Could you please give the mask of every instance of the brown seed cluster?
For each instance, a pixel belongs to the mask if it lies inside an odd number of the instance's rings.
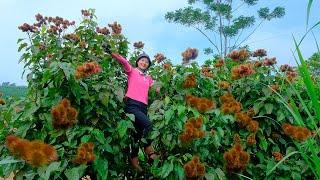
[[[253,65],[249,63],[250,64],[243,64],[236,66],[232,68],[231,77],[233,80],[238,79],[249,76],[255,73],[254,68],[253,70]]]
[[[198,180],[202,179],[202,178],[205,174],[205,165],[200,162],[200,158],[197,156],[193,156],[192,160],[188,162],[184,165],[185,177],[186,180]]]
[[[275,85],[271,85],[270,88],[272,91],[273,92],[275,92],[279,90],[280,88],[281,87],[277,84],[273,84]]]
[[[241,111],[242,105],[240,102],[236,101],[232,94],[231,93],[227,93],[225,94],[219,98],[221,103],[222,104],[220,110],[221,108],[221,112],[223,112],[225,114],[233,114],[237,113]]]
[[[256,67],[257,68],[262,66],[263,64],[263,62],[261,61],[254,61],[253,63],[254,67]]]
[[[246,169],[250,159],[249,153],[248,153],[241,148],[243,147],[239,144],[235,144],[233,147],[226,152],[224,154],[224,158],[226,162],[226,168],[229,173],[236,172],[240,172]]]
[[[4,99],[0,98],[0,105],[5,105],[6,103]]]
[[[187,76],[183,84],[183,88],[193,88],[197,86],[196,78],[194,74],[191,74]]]
[[[80,41],[80,39],[79,35],[72,33],[71,34],[67,34],[64,36],[63,37],[68,40],[78,42],[76,41]]]
[[[237,51],[239,50],[235,50],[228,54],[227,57],[231,58],[232,60],[237,62],[246,60],[250,56],[249,52],[245,49],[240,49],[242,50]]]
[[[102,70],[101,66],[98,63],[94,62],[86,62],[88,63],[84,63],[84,64],[77,67],[75,76],[77,80],[78,79],[85,78],[90,76],[101,72]]]
[[[294,71],[293,69],[294,68],[288,65],[289,64],[285,64],[280,66],[280,70],[281,72]]]
[[[138,49],[142,49],[143,48],[145,44],[141,41],[137,42],[135,42],[133,46],[134,46],[134,48]]]
[[[115,35],[120,34],[121,34],[122,30],[122,29],[121,25],[116,22],[115,22],[111,24],[108,24],[108,25],[112,30],[112,34],[117,34]]]
[[[247,138],[247,143],[248,145],[252,145],[256,144],[255,133],[251,133]]]
[[[218,84],[219,88],[224,89],[225,90],[230,88],[230,83],[226,81],[219,81]]]
[[[157,63],[159,63],[163,62],[166,58],[162,53],[157,53],[154,57]]]
[[[236,134],[234,134],[233,138],[233,142],[236,144],[240,144],[241,140],[240,136],[237,132]]]
[[[83,16],[92,18],[92,15],[89,10],[83,10],[85,9],[81,10],[81,12]]]
[[[190,142],[195,139],[199,139],[204,137],[205,136],[205,132],[201,130],[202,124],[203,124],[203,120],[202,117],[197,117],[199,118],[191,118],[185,123],[184,127],[184,131],[179,137],[180,141],[186,143]]]
[[[290,124],[286,123],[282,125],[282,128],[284,132],[287,136],[289,136],[298,141],[304,141],[312,135],[311,131],[305,127],[295,126],[294,126]]]
[[[187,64],[191,61],[189,60],[193,60],[197,58],[198,54],[198,50],[195,48],[188,48],[181,54],[183,58],[182,60],[183,60],[182,64]]]
[[[172,69],[172,65],[168,63],[164,64],[163,63],[163,68],[166,70],[170,71]]]
[[[298,74],[296,73],[298,72],[292,71],[287,71],[286,74],[286,79],[291,82],[292,81],[296,78]]]
[[[10,135],[6,137],[6,145],[10,152],[17,157],[22,159],[26,161],[29,164],[34,167],[39,167],[48,164],[49,162],[57,160],[58,157],[55,149],[52,145],[46,144],[44,142],[37,140],[31,141],[24,139],[19,138],[13,135]]]
[[[107,27],[103,27],[101,28],[97,27],[96,30],[96,32],[104,35],[109,35],[110,33],[109,29]]]
[[[95,156],[93,151],[94,149],[94,144],[92,142],[88,142],[80,145],[77,150],[77,154],[74,160],[74,163],[79,164],[87,164],[89,162],[94,161],[96,157]]]
[[[70,102],[68,99],[64,98],[58,105],[54,106],[51,112],[53,120],[53,127],[56,129],[62,129],[70,127],[74,125],[77,121],[77,117],[78,113],[76,109],[72,107]]]
[[[225,64],[223,59],[220,59],[216,62],[215,67],[217,67],[218,68],[223,66]]]
[[[25,23],[22,25],[18,27],[18,28],[24,32],[36,32],[42,25],[46,25],[48,26],[48,30],[46,30],[50,33],[55,34],[61,33],[64,29],[66,29],[70,26],[74,25],[75,23],[75,21],[70,21],[57,16],[55,17],[44,17],[40,14],[38,14],[35,16],[37,22],[32,25]]]
[[[203,113],[211,109],[215,108],[215,103],[213,101],[206,98],[201,98],[191,95],[186,95],[186,99],[187,105],[188,103],[191,107],[195,107],[199,112]]]
[[[275,160],[277,161],[281,161],[283,159],[283,155],[279,152],[272,152],[272,154]]]
[[[256,133],[258,131],[259,127],[259,122],[252,119],[247,113],[243,112],[239,112],[235,114],[236,120],[240,127],[244,128],[245,126],[247,130],[253,133]]]
[[[262,57],[267,56],[267,51],[264,49],[258,49],[253,52],[253,57]]]
[[[274,57],[272,58],[265,58],[263,61],[263,65],[267,66],[271,66],[277,63],[276,58]]]
[[[207,77],[212,78],[213,76],[212,69],[208,67],[202,67],[201,72],[202,75]]]

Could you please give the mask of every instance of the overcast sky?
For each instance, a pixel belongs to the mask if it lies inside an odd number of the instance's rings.
[[[166,12],[175,10],[187,6],[187,0],[67,0],[63,1],[59,0],[48,0],[44,1],[26,0],[0,0],[0,20],[1,24],[0,35],[0,51],[1,55],[0,60],[0,83],[8,81],[20,85],[26,85],[25,78],[21,78],[23,70],[23,64],[17,64],[21,54],[17,52],[18,47],[16,43],[18,38],[26,38],[26,34],[19,31],[17,27],[25,22],[29,23],[33,23],[35,14],[39,13],[45,16],[59,16],[70,20],[74,20],[78,23],[81,17],[81,9],[95,8],[99,26],[107,26],[109,22],[118,21],[123,27],[123,33],[131,43],[141,41],[145,43],[145,50],[151,57],[160,52],[172,60],[174,64],[181,63],[181,54],[186,48],[190,47],[199,49],[200,53],[197,59],[200,65],[210,57],[203,54],[203,49],[210,46],[209,42],[198,32],[194,29],[166,22],[164,16]],[[247,42],[251,49],[262,48],[266,49],[270,57],[277,57],[279,64],[294,64],[294,60],[291,51],[293,47],[293,43],[292,34],[298,38],[302,36],[306,28],[306,14],[307,0],[260,0],[259,4],[253,8],[245,7],[239,11],[245,14],[255,13],[257,7],[264,6],[275,7],[280,5],[286,7],[286,14],[284,18],[265,23]],[[302,45],[303,55],[308,57],[317,50],[313,39],[312,36],[306,39]],[[312,10],[310,24],[314,24],[320,20],[320,14],[315,12],[320,6],[320,2],[316,0]],[[320,27],[315,32],[317,38],[320,38]]]

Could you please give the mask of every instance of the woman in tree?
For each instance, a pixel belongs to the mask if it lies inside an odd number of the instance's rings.
[[[151,61],[150,58],[147,54],[143,53],[138,56],[136,60],[136,67],[133,67],[125,58],[118,54],[110,52],[110,45],[103,46],[106,53],[108,53],[122,65],[126,74],[128,78],[128,85],[127,91],[125,97],[125,112],[128,113],[134,114],[135,118],[134,126],[136,131],[133,135],[133,142],[130,149],[130,155],[129,159],[131,164],[135,169],[139,171],[143,171],[139,163],[138,155],[139,147],[139,141],[143,138],[147,139],[147,144],[144,145],[144,151],[147,156],[148,162],[151,162],[158,157],[151,145],[151,140],[147,138],[149,133],[152,129],[152,123],[149,119],[147,115],[148,95],[149,88],[154,85],[154,81],[151,76],[145,74],[151,65]],[[156,89],[156,92],[159,93],[160,91],[159,85]]]

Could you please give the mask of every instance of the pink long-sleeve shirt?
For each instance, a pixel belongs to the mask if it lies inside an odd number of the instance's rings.
[[[112,53],[112,57],[122,64],[126,73],[128,77],[128,86],[127,91],[125,96],[143,103],[148,105],[148,93],[149,89],[154,83],[154,81],[151,76],[143,74],[143,73],[136,68],[133,68],[129,62],[125,58],[118,54]]]

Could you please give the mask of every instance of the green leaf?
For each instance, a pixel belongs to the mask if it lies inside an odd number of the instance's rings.
[[[68,180],[79,180],[83,175],[85,171],[85,169],[88,167],[85,165],[80,165],[80,166],[72,168],[73,169],[67,169],[65,172],[65,174]]]
[[[97,171],[100,178],[101,179],[109,179],[107,178],[108,174],[108,160],[106,159],[104,159],[100,157],[98,159],[94,161],[94,169]]]
[[[182,105],[178,105],[177,108],[178,112],[178,116],[180,116],[183,112],[184,114],[184,112],[186,109],[186,107]]]
[[[265,107],[267,114],[271,114],[273,109],[273,104],[267,103],[266,102]]]
[[[106,144],[106,140],[104,136],[104,134],[101,130],[97,129],[94,129],[93,132],[93,134],[96,139],[97,140],[102,144]]]
[[[173,163],[172,162],[170,163],[165,163],[163,167],[162,166],[161,175],[162,178],[166,178],[173,170]]]
[[[121,139],[124,135],[125,135],[127,131],[128,125],[127,121],[123,120],[122,120],[118,123],[117,130],[118,132]]]
[[[262,148],[265,152],[267,150],[268,146],[268,144],[265,138],[263,137],[264,138],[260,138],[260,145],[259,143],[260,148]]]
[[[178,178],[176,179],[184,179],[184,168],[180,166],[176,165],[174,168],[174,171]]]
[[[18,49],[18,53],[19,52],[24,48],[28,46],[28,44],[27,43],[24,43],[20,44],[20,45]]]
[[[0,161],[0,165],[5,165],[15,163],[23,162],[25,161],[19,160],[12,159],[14,158],[10,156],[8,157],[7,158]]]
[[[46,166],[38,168],[38,170],[37,171],[40,176],[41,179],[48,180],[50,177],[51,173],[58,170],[60,166],[61,162],[53,162],[48,166]]]
[[[166,111],[164,115],[165,115],[165,120],[166,124],[168,124],[172,117],[174,113],[175,112],[171,109],[170,109]]]

